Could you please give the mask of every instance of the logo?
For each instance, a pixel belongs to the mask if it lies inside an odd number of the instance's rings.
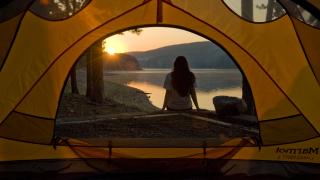
[[[319,154],[319,147],[315,147],[303,148],[279,148],[279,146],[276,150],[276,153],[287,154],[293,154],[297,155],[304,154],[302,155],[311,154]]]
[[[316,157],[315,155],[319,155],[319,147],[300,148],[283,148],[277,147],[275,151],[276,154],[278,154],[277,159],[282,160],[302,161],[314,161]]]

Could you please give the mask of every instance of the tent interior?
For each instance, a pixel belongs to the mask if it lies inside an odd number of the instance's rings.
[[[5,173],[20,172],[53,172],[58,174],[100,172],[180,172],[184,171],[208,173],[212,172],[224,175],[242,174],[251,175],[264,174],[285,177],[298,177],[303,173],[318,174],[320,159],[320,113],[318,109],[320,101],[320,50],[320,9],[319,1],[315,0],[302,1],[294,0],[205,0],[201,2],[194,0],[40,0],[5,0],[0,3],[0,144],[0,171]],[[213,111],[166,112],[150,111],[141,113],[127,107],[124,112],[130,111],[135,113],[111,114],[117,105],[112,98],[108,103],[100,93],[105,79],[116,81],[117,75],[103,69],[102,46],[101,42],[106,38],[129,30],[133,33],[142,33],[149,27],[175,28],[191,32],[217,44],[233,61],[239,70],[237,78],[240,83],[246,82],[252,97],[251,111],[247,102],[245,111],[222,115]],[[112,133],[112,129],[130,131],[135,128],[148,135],[145,129],[152,130],[154,122],[160,122],[166,127],[182,122],[193,129],[190,136],[158,138],[162,135],[134,137],[125,137]],[[101,107],[110,110],[110,114],[99,114],[98,108],[91,110],[95,113],[90,117],[74,117],[75,102],[84,98],[86,104],[79,114],[85,114],[90,106]],[[91,84],[79,91],[81,95],[67,95],[67,91],[74,93],[74,78],[84,70],[87,79],[92,78]],[[122,91],[121,86],[113,84],[115,91]],[[220,132],[236,132],[241,132],[235,136]],[[214,132],[215,136],[200,135]],[[121,100],[129,102],[130,95]],[[146,98],[149,92],[139,94]],[[109,59],[114,50],[109,49]],[[153,35],[163,38],[160,33]],[[126,70],[125,74],[134,75]],[[111,136],[103,137],[106,132]],[[176,126],[173,131],[179,132]],[[112,95],[108,97],[119,98]],[[69,120],[76,118],[75,122]],[[111,67],[112,63],[105,66]]]

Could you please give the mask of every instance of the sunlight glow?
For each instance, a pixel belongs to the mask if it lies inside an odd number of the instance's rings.
[[[126,47],[125,47],[124,43],[116,40],[112,40],[111,38],[111,40],[107,38],[103,42],[103,51],[109,54],[109,55],[113,55],[117,53],[124,53],[126,51]]]
[[[114,55],[116,53],[116,49],[112,47],[107,47],[107,49],[105,51],[110,55]]]

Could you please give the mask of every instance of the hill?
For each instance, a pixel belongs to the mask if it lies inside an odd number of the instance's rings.
[[[104,62],[104,70],[124,70],[129,71],[136,70],[140,70],[142,69],[137,59],[133,56],[123,53],[118,53],[116,54],[111,56],[106,54],[103,56]]]
[[[221,48],[209,41],[205,41],[203,42],[198,42],[182,44],[166,46],[161,48],[151,50],[142,52],[129,52],[127,53],[137,58],[140,64],[144,68],[171,68],[173,64],[174,60],[177,56],[182,55],[187,58],[191,68],[213,68],[222,69],[237,68],[232,60]]]
[[[103,60],[103,64],[104,70],[113,70],[117,71],[121,70],[128,71],[142,70],[142,69],[138,61],[135,57],[125,53],[117,53],[111,56],[106,53],[105,52],[102,56]],[[87,56],[85,55],[83,56],[81,56],[77,64],[77,68],[81,69],[83,68],[87,68]]]

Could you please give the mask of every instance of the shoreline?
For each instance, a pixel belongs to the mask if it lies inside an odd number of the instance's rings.
[[[86,92],[86,72],[82,71],[77,71],[77,83],[79,91],[79,95],[75,94],[71,94],[71,84],[69,79],[63,92],[63,96],[59,105],[58,117],[72,117],[72,114],[78,117],[84,115],[95,115],[94,113],[88,111],[96,111],[93,109],[98,109],[98,115],[101,114],[121,113],[126,112],[149,112],[158,111],[159,109],[152,104],[149,99],[146,93],[136,88],[130,87],[122,84],[116,83],[110,81],[104,80],[104,90],[105,98],[104,102],[100,105],[95,104],[86,98],[85,94]]]

